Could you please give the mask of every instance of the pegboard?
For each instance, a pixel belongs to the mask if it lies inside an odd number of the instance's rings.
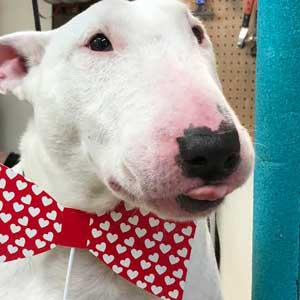
[[[250,47],[242,49],[237,48],[237,41],[242,22],[243,12],[243,1],[239,0],[207,0],[207,9],[214,12],[214,17],[201,20],[205,25],[214,45],[218,66],[218,71],[223,87],[225,95],[233,108],[238,115],[242,123],[248,129],[252,136],[254,135],[254,119],[255,95],[256,59],[251,56]],[[195,0],[184,0],[189,4],[192,9],[196,9]],[[254,27],[252,23],[252,28]]]

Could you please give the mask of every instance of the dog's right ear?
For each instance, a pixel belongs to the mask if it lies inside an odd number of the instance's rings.
[[[0,37],[0,93],[5,94],[9,92],[18,95],[20,95],[22,84],[24,80],[30,71],[31,68],[40,64],[44,54],[46,45],[47,45],[50,38],[50,32],[20,32]]]

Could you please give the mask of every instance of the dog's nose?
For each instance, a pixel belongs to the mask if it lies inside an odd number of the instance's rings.
[[[223,179],[231,175],[237,168],[240,162],[240,144],[238,132],[233,125],[227,126],[222,124],[216,132],[206,127],[196,128],[190,128],[185,131],[183,137],[176,138],[179,145],[180,153],[178,158],[178,162],[183,170],[184,176],[195,178],[200,178],[205,181],[214,181]]]

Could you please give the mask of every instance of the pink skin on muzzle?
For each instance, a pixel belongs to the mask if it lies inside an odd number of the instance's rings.
[[[182,218],[189,218],[190,213],[184,213],[176,201],[178,196],[185,195],[196,201],[203,201],[218,202],[235,189],[244,183],[250,172],[253,158],[250,150],[251,144],[238,121],[220,104],[226,101],[223,95],[217,91],[215,85],[202,90],[198,88],[193,89],[189,86],[183,86],[179,84],[175,89],[168,92],[164,89],[163,101],[159,102],[159,109],[150,125],[146,125],[141,132],[137,130],[126,135],[127,146],[125,150],[124,167],[131,175],[132,181],[113,178],[109,187],[115,192],[126,196],[129,200],[141,205],[145,204],[150,210],[164,215]],[[182,169],[178,163],[177,159],[180,153],[177,138],[184,136],[186,130],[190,128],[208,128],[216,132],[224,122],[237,129],[240,138],[241,150],[241,163],[235,172],[227,178],[216,183],[207,185],[201,178],[190,178],[184,175]],[[154,107],[158,106],[156,101]]]

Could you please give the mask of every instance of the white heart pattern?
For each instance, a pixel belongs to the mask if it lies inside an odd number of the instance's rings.
[[[118,244],[116,248],[118,253],[121,254],[125,252],[126,252],[127,248],[126,246],[122,246],[121,244]]]
[[[42,203],[43,203],[45,207],[50,205],[54,202],[53,201],[52,199],[45,196],[43,197],[42,198]]]
[[[25,231],[26,235],[30,238],[34,238],[32,237],[36,236],[37,232],[37,230],[28,228],[27,227]]]
[[[24,209],[24,205],[20,204],[16,202],[13,204],[14,211],[16,212],[20,212]]]
[[[179,243],[183,242],[184,238],[184,236],[182,236],[177,233],[176,234],[175,233],[173,237],[175,242],[175,243]]]
[[[21,198],[21,202],[23,202],[25,204],[30,205],[32,200],[32,196],[31,195],[27,195],[22,197]]]
[[[54,237],[53,233],[51,232],[48,233],[43,235],[44,240],[50,242],[52,242]]]
[[[128,258],[125,259],[120,261],[121,265],[127,268],[130,266],[131,262],[132,261]]]
[[[144,260],[143,259],[140,263],[141,266],[143,270],[149,269],[151,267],[151,263]]]
[[[148,211],[139,210],[122,202],[113,211],[100,215],[95,215],[61,207],[46,193],[36,185],[28,181],[20,175],[8,170],[3,172],[1,165],[0,168],[0,263],[33,256],[55,248],[56,244],[64,246],[73,246],[78,242],[78,248],[86,247],[91,253],[108,266],[117,274],[162,299],[175,300],[182,300],[184,285],[187,273],[187,267],[191,251],[190,245],[194,237],[195,227],[192,222],[178,223],[161,219]],[[65,240],[61,240],[62,236]]]
[[[20,175],[9,169],[4,172],[1,165],[0,170],[0,231],[0,253],[6,257],[4,262],[21,258],[30,257],[37,254],[42,253],[55,247],[54,238],[54,228],[62,230],[53,221],[58,217],[58,206],[56,202],[40,188],[36,185],[28,181]],[[59,216],[61,221],[62,215]]]
[[[7,214],[5,213],[0,213],[0,219],[3,223],[7,223],[12,219],[12,215],[8,213]]]
[[[9,202],[15,197],[15,193],[13,192],[4,191],[3,194],[4,199]]]
[[[159,231],[161,232],[155,233],[153,234],[153,238],[157,241],[161,242],[163,238],[163,232]]]
[[[97,238],[101,236],[102,235],[102,231],[101,230],[97,230],[95,227],[93,230],[92,228],[92,236],[95,238]]]
[[[0,179],[0,189],[4,189],[6,185],[6,180],[4,179]]]
[[[177,224],[173,223],[165,222],[164,227],[169,234],[171,232],[175,229],[176,225]]]
[[[156,243],[155,242],[150,240],[151,239],[146,239],[145,241],[145,245],[147,249],[149,249],[155,246]]]
[[[130,270],[128,270],[127,273],[129,277],[131,280],[136,278],[139,274],[138,271],[134,270],[136,271]]]
[[[116,222],[121,219],[122,215],[121,213],[113,212],[110,213],[112,219],[113,219],[114,222]]]
[[[53,211],[46,214],[46,215],[48,219],[52,221],[56,220],[57,216],[57,212],[55,211]]]
[[[55,222],[53,226],[57,233],[60,233],[62,230],[62,224],[61,224],[57,222],[56,223]]]
[[[107,243],[103,242],[100,244],[96,245],[96,249],[101,252],[105,252],[106,248],[106,244]]]
[[[35,242],[36,246],[40,249],[46,246],[46,242],[39,239],[38,238]]]
[[[34,255],[34,251],[32,250],[24,249],[22,252],[24,256],[24,257],[29,258],[27,257],[32,257]]]
[[[155,279],[155,278],[154,274],[150,274],[145,276],[145,281],[147,281],[149,283],[153,283]]]
[[[134,259],[135,258],[136,259],[142,256],[143,252],[144,251],[140,250],[133,249],[132,248],[131,253]]]
[[[190,226],[187,227],[182,229],[182,233],[187,236],[190,236],[192,234],[193,228]]]
[[[104,262],[108,264],[109,264],[114,261],[114,256],[112,255],[104,254],[103,257]]]
[[[33,193],[37,196],[41,194],[42,193],[42,189],[38,186],[37,185],[33,185],[32,188]]]
[[[9,240],[9,236],[7,235],[0,234],[0,243],[3,244],[4,244]]]
[[[21,227],[17,225],[13,224],[11,224],[10,227],[11,231],[13,234],[17,233],[21,231]]]
[[[162,287],[160,286],[153,285],[152,284],[151,289],[155,296],[156,295],[157,295],[161,293],[162,291]]]
[[[135,230],[136,234],[138,237],[138,238],[142,238],[143,237],[147,234],[147,230],[145,228],[141,228],[137,227]]]
[[[149,223],[151,227],[155,227],[159,225],[160,221],[158,219],[151,217],[149,219]]]
[[[137,225],[139,220],[138,216],[134,215],[136,216],[131,217],[128,219],[129,223],[136,226]]]
[[[170,285],[174,283],[175,281],[175,279],[167,275],[164,280],[166,281],[164,282],[168,285]]]
[[[171,249],[171,245],[166,244],[162,243],[162,245],[161,243],[159,247],[161,251],[163,254],[164,254],[168,253]]]
[[[108,241],[111,243],[113,243],[117,241],[118,237],[118,235],[116,234],[108,233],[107,236]]]
[[[38,216],[40,213],[40,209],[35,207],[29,207],[29,210],[28,210],[31,216],[34,217]]]
[[[120,274],[123,270],[123,268],[116,265],[113,265],[112,269],[116,274]]]
[[[29,221],[28,217],[24,216],[23,218],[19,218],[18,221],[19,224],[23,226],[27,226]]]
[[[159,259],[159,254],[158,253],[154,253],[154,254],[149,255],[149,260],[155,263],[157,263]]]
[[[43,218],[40,218],[39,220],[39,224],[41,228],[43,228],[47,227],[50,223],[49,221]]]
[[[26,242],[25,238],[19,238],[21,239],[16,239],[15,242],[16,245],[20,247],[24,247]]]
[[[124,240],[124,243],[128,246],[132,247],[134,245],[135,241],[136,240],[132,237],[129,238]]]
[[[181,224],[162,220],[148,212],[145,215],[137,213],[135,208],[111,211],[106,220],[102,214],[103,220],[98,220],[99,216],[95,217],[92,222],[91,236],[95,235],[96,230],[100,229],[104,232],[98,240],[105,239],[100,243],[95,243],[94,239],[89,239],[91,248],[95,249],[94,255],[100,258],[117,274],[128,279],[139,287],[147,290],[158,297],[170,300],[182,300],[183,290],[178,282],[184,281],[186,274],[186,270],[184,267],[185,255],[190,255],[186,251],[189,238],[193,237],[194,233],[194,228],[186,223]]]
[[[7,248],[7,249],[10,254],[14,254],[18,251],[18,247],[12,245],[8,245]]]
[[[139,280],[136,282],[136,284],[139,288],[144,289],[147,287],[147,283],[143,282]]]
[[[7,175],[9,179],[14,179],[17,175],[13,169],[7,169],[6,171],[6,175]]]
[[[173,255],[170,255],[169,258],[169,260],[172,265],[177,264],[180,260],[180,258]]]
[[[105,222],[100,224],[100,228],[106,231],[108,231],[110,227],[110,222],[109,221],[105,221]]]
[[[16,185],[19,191],[20,189],[20,191],[23,190],[28,186],[26,182],[24,182],[21,180],[17,180]]]
[[[121,223],[120,228],[122,232],[123,233],[124,233],[128,232],[131,228],[131,226],[124,223]]]

